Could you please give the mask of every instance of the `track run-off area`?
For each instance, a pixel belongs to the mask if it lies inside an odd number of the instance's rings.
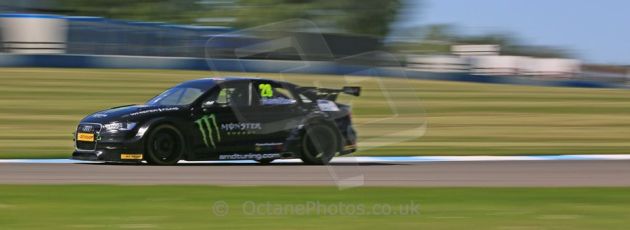
[[[22,159],[0,160],[0,184],[140,184],[151,185],[168,184],[258,186],[289,185],[326,186],[394,186],[427,187],[441,186],[456,187],[533,187],[630,186],[630,155],[549,155],[545,156],[445,156],[379,157],[344,157],[336,158],[331,165],[323,166],[302,165],[299,160],[279,160],[269,165],[258,165],[253,161],[195,162],[182,162],[175,166],[152,166],[141,164],[112,164],[61,159]]]

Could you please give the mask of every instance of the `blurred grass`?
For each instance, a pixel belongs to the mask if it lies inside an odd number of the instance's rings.
[[[354,121],[360,137],[360,151],[356,155],[504,155],[527,154],[609,154],[630,153],[630,91],[615,89],[591,89],[542,87],[378,78],[290,74],[258,74],[224,73],[229,75],[266,77],[287,80],[298,84],[338,88],[343,85],[359,85],[363,87],[363,96],[356,98],[345,96],[339,100],[352,104]],[[92,112],[120,105],[142,103],[165,89],[182,81],[221,74],[199,71],[153,70],[10,68],[0,68],[0,158],[29,158],[68,157],[72,150],[72,133],[79,119]]]
[[[123,186],[88,185],[0,185],[0,226],[5,229],[195,229],[322,229],[427,229],[553,229],[557,230],[602,229],[628,229],[629,188],[375,188],[365,187],[341,191],[333,187],[226,187],[204,186]],[[214,215],[213,206],[217,201],[223,201],[227,206],[223,216]],[[317,203],[323,208],[316,209],[314,204],[301,211],[290,208]],[[410,210],[412,202],[418,207],[419,213],[396,212]],[[251,203],[263,208],[254,214]],[[335,214],[340,208],[346,215]],[[351,206],[356,208],[341,208]]]

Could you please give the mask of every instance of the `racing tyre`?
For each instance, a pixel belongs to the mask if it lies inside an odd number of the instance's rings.
[[[304,163],[312,165],[324,165],[328,164],[338,151],[338,140],[337,135],[334,129],[325,125],[315,125],[307,128],[302,140],[302,151],[301,158]]]
[[[150,165],[174,165],[180,160],[183,155],[185,150],[183,137],[179,131],[174,126],[168,125],[161,125],[151,130],[147,139],[145,159]]]

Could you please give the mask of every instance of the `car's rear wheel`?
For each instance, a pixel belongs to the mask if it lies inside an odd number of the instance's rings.
[[[172,165],[177,163],[182,158],[185,149],[184,140],[180,132],[173,125],[161,125],[151,130],[147,139],[146,146],[146,155],[145,159],[149,164],[156,165]]]
[[[314,125],[307,128],[302,140],[302,151],[301,158],[304,163],[315,165],[324,165],[328,164],[338,151],[338,139],[335,130],[329,126],[323,125]]]

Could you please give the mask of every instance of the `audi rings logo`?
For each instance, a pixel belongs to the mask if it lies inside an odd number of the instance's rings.
[[[92,132],[93,130],[93,126],[92,126],[86,125],[88,126],[82,126],[81,129],[82,132]]]

